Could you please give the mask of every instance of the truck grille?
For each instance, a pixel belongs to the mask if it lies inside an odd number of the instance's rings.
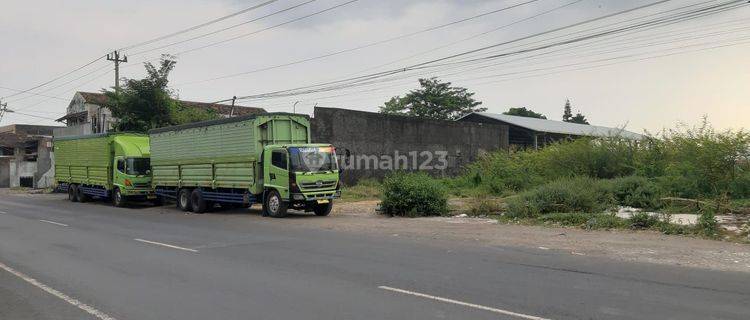
[[[302,182],[300,183],[300,187],[304,189],[327,189],[335,187],[336,183],[336,181],[334,180],[324,181],[318,180],[320,181],[310,182]]]

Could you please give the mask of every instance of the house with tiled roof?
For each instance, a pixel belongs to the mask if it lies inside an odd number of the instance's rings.
[[[106,107],[108,99],[106,95],[102,93],[82,92],[80,91],[75,93],[66,110],[66,115],[56,120],[56,121],[64,123],[66,127],[55,129],[54,136],[66,136],[105,133],[112,127],[116,121],[112,116],[111,111]],[[199,109],[209,109],[213,110],[221,117],[228,117],[264,113],[267,111],[261,108],[232,105],[179,100],[178,101],[182,106]]]

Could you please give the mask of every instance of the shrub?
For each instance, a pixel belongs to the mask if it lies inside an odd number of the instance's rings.
[[[613,197],[607,185],[600,180],[583,177],[560,179],[535,188],[509,200],[508,206],[509,216],[514,217],[537,217],[541,214],[559,212],[573,212],[600,213],[612,208],[615,202]]]
[[[482,189],[491,194],[499,195],[527,190],[558,179],[579,176],[603,179],[621,178],[636,175],[648,178],[650,182],[637,178],[626,179],[622,182],[631,195],[618,198],[621,202],[629,202],[638,207],[656,206],[651,195],[662,193],[666,195],[696,199],[712,198],[723,195],[739,198],[750,197],[750,133],[742,131],[730,131],[716,132],[705,122],[697,128],[681,127],[675,130],[667,130],[656,136],[648,137],[638,142],[617,138],[582,138],[554,143],[537,150],[530,149],[495,152],[484,156],[469,166],[465,174],[459,178],[465,186]]]
[[[653,209],[657,209],[661,206],[660,197],[660,192],[657,184],[644,177],[636,176],[628,176],[611,180],[611,186],[614,197],[619,205],[640,208]]]
[[[670,223],[666,221],[659,221],[655,226],[658,230],[664,234],[671,235],[683,235],[692,233],[692,230],[690,226],[681,225]]]
[[[384,178],[382,189],[381,204],[381,210],[384,214],[414,217],[417,216],[428,216],[445,214],[448,210],[447,199],[447,194],[443,185],[437,180],[422,172],[415,173],[395,172]]]
[[[698,233],[703,234],[701,235],[712,237],[717,235],[718,231],[718,224],[714,214],[711,210],[707,210],[700,214],[698,218],[696,226]]]
[[[750,198],[750,168],[748,168],[739,173],[738,173],[735,179],[731,182],[729,187],[729,191],[732,197],[736,199],[745,198]]]
[[[660,177],[659,181],[666,190],[677,196],[690,198],[713,197],[731,193],[734,197],[743,196],[733,194],[737,192],[742,193],[744,173],[750,170],[750,134],[743,131],[729,131],[715,132],[705,120],[698,128],[683,128],[664,132],[659,139],[654,141],[660,151],[660,155],[649,160],[652,166],[661,167],[662,171],[656,172]]]
[[[469,211],[472,215],[484,215],[497,214],[504,210],[504,206],[500,200],[486,197],[476,197],[471,199],[468,207]]]
[[[603,213],[605,214],[599,214],[592,216],[592,218],[587,221],[586,226],[589,229],[594,229],[592,230],[601,229],[612,229],[623,228],[627,226],[627,221],[613,214]]]
[[[618,217],[613,214],[605,213],[551,213],[549,214],[541,215],[538,220],[545,222],[551,222],[566,226],[578,226],[593,230],[600,229],[608,229],[621,228],[627,225],[624,219]]]
[[[583,226],[592,218],[592,214],[586,213],[550,213],[539,216],[537,219],[544,222],[550,222],[557,223],[564,226]]]
[[[660,222],[658,218],[645,212],[637,212],[632,215],[628,220],[629,224],[630,224],[630,228],[635,229],[648,229],[656,225]]]

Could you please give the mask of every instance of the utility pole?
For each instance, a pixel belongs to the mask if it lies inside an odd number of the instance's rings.
[[[230,113],[229,118],[233,117],[233,115],[235,107],[235,102],[237,97],[235,96],[233,96],[232,101]]]
[[[0,102],[0,121],[2,121],[3,117],[6,112],[9,112],[7,108],[7,103],[4,103]],[[11,110],[10,112],[12,112]]]
[[[116,50],[113,53],[107,54],[107,60],[109,61],[113,61],[115,65],[115,92],[119,94],[119,88],[120,90],[119,83],[119,63],[121,62],[126,63],[128,62],[127,58],[128,57],[123,55],[121,59],[120,54],[120,52]]]

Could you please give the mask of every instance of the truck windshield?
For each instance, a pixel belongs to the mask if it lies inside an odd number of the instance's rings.
[[[292,171],[299,172],[308,172],[331,171],[338,169],[335,154],[334,148],[329,146],[327,147],[290,147],[289,150]]]
[[[131,175],[148,175],[150,168],[150,158],[126,158],[126,174]]]

